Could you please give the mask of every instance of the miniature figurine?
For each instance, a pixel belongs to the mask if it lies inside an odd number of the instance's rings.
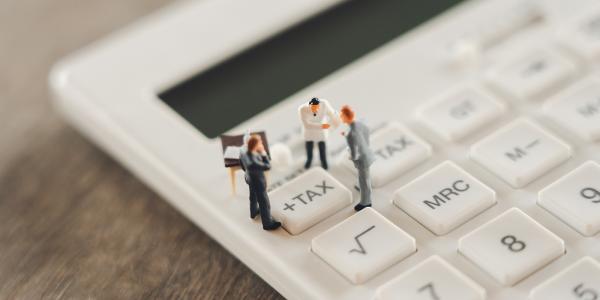
[[[249,186],[250,194],[249,198],[250,202],[250,216],[253,220],[260,213],[264,230],[274,230],[280,227],[281,223],[272,218],[270,210],[270,203],[267,192],[267,184],[264,172],[270,169],[270,163],[260,135],[250,135],[246,145],[247,150],[240,155],[240,164],[245,173],[245,181]]]
[[[327,100],[323,99],[313,98],[306,104],[304,104],[299,107],[299,116],[302,122],[306,149],[306,157],[305,169],[309,169],[312,163],[314,143],[317,142],[318,146],[321,163],[321,165],[324,169],[328,169],[326,146],[325,142],[327,137],[327,131],[332,125],[335,129],[339,124],[339,120],[335,112],[330,105]],[[329,123],[323,121],[327,118]]]
[[[359,211],[366,207],[371,207],[371,193],[372,189],[371,185],[370,172],[369,168],[375,160],[374,154],[370,148],[369,131],[368,127],[360,121],[355,121],[355,112],[347,105],[342,107],[340,114],[341,121],[349,126],[349,131],[346,135],[346,139],[350,152],[350,158],[353,162],[358,172],[358,178],[360,194],[360,202],[353,208],[357,211]]]

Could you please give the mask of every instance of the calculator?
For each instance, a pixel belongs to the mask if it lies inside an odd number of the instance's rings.
[[[592,0],[468,0],[403,1],[277,0],[208,0],[177,2],[59,61],[49,77],[57,109],[78,129],[105,150],[288,299],[382,299],[467,300],[471,299],[600,300],[600,72],[600,3]],[[336,110],[348,104],[371,130],[371,147],[377,158],[371,168],[373,206],[357,212],[353,209],[359,198],[356,171],[349,160],[342,128],[332,129],[327,142],[329,170],[316,165],[304,170],[305,150],[297,108],[314,97],[327,99]],[[267,178],[273,216],[282,223],[282,228],[265,232],[258,219],[250,219],[248,193],[242,171],[229,173],[224,164],[220,134],[242,134],[247,131],[264,131],[272,148],[290,150],[292,162],[274,165]],[[230,179],[238,184],[234,193]]]

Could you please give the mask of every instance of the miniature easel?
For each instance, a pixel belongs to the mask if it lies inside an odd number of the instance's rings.
[[[236,171],[241,169],[239,158],[235,159],[224,158],[224,163],[225,167],[229,169],[229,173],[232,195],[237,195],[236,182],[236,177],[235,175]],[[243,145],[243,139],[244,135],[224,135],[220,136],[222,148],[223,155],[229,146],[235,146],[239,147]],[[269,156],[270,152],[266,134],[263,130],[259,132],[253,132],[250,134],[258,134],[261,138],[266,151]]]

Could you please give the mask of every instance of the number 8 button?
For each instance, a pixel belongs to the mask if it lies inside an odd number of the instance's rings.
[[[505,286],[513,285],[565,253],[564,242],[558,237],[517,208],[512,208],[502,214],[481,227],[468,234],[459,240],[459,252],[476,264]]]

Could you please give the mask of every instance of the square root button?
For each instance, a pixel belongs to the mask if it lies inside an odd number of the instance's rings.
[[[444,235],[474,217],[481,212],[496,203],[495,192],[451,161],[446,161],[426,173],[395,192],[393,203],[437,235]]]
[[[278,188],[269,193],[274,218],[282,223],[283,228],[291,234],[296,235],[301,233],[305,230],[352,203],[352,194],[349,190],[327,172],[321,168],[312,168],[293,180]]]
[[[405,258],[416,251],[416,244],[415,239],[371,208],[365,208],[312,240],[312,251],[354,284],[362,284],[380,272]]]
[[[471,158],[491,171],[515,188],[523,187],[566,160],[571,156],[571,149],[569,145],[552,135],[535,123],[524,119],[520,119],[513,122],[480,141],[471,147],[470,152]]]
[[[417,136],[404,126],[394,122],[372,135],[370,143],[371,149],[374,153],[376,159],[370,169],[372,183],[374,187],[380,187],[399,177],[405,172],[423,162],[431,156],[432,150],[429,144]],[[355,174],[357,174],[356,168],[350,159],[348,153],[342,153],[339,158],[343,166]]]

